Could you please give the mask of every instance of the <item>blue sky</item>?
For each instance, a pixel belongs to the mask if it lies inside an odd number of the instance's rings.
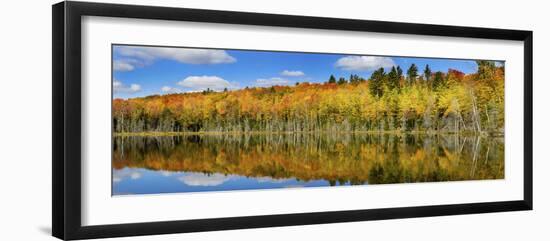
[[[373,71],[383,66],[387,71],[393,66],[399,65],[405,71],[413,63],[419,66],[419,75],[428,63],[433,72],[438,71],[446,72],[450,68],[456,69],[466,73],[474,73],[477,69],[477,64],[472,60],[462,60],[423,58],[373,56],[363,55],[325,54],[237,50],[199,49],[189,48],[171,48],[113,45],[113,88],[114,98],[128,98],[159,94],[200,91],[208,88],[218,91],[225,89],[238,89],[257,86],[264,87],[275,85],[293,85],[297,82],[316,82],[321,83],[327,81],[331,73],[337,78],[342,77],[349,78],[350,74],[356,74],[365,78],[369,78]]]

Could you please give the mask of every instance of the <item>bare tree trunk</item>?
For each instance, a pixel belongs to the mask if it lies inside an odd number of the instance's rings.
[[[485,106],[485,112],[487,119],[487,121],[489,129],[493,129],[493,123],[488,112],[488,108],[486,104]]]
[[[472,167],[470,175],[470,178],[473,178],[476,169],[478,156],[478,152],[479,148],[480,140],[481,139],[480,136],[476,135],[476,138],[474,142],[473,153]]]
[[[124,132],[124,114],[121,114],[121,122],[119,130],[120,132]]]
[[[476,132],[481,132],[480,120],[478,111],[477,110],[477,105],[475,96],[473,92],[474,91],[470,89],[470,94],[472,101],[472,118],[474,123],[473,123],[476,130]]]

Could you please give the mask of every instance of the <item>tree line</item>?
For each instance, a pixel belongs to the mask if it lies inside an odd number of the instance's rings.
[[[332,74],[325,83],[312,83],[304,82],[291,86],[254,87],[237,90],[226,90],[219,92],[208,90],[198,93],[183,93],[151,96],[127,99],[114,99],[113,104],[113,128],[116,133],[145,132],[251,132],[255,131],[278,132],[323,131],[404,131],[473,132],[502,133],[504,126],[504,66],[496,66],[494,61],[477,61],[478,69],[476,73],[468,74],[452,69],[445,72],[438,71],[433,72],[427,64],[421,73],[414,63],[404,72],[400,66],[394,66],[387,73],[383,67],[374,71],[368,79],[355,74],[347,78],[341,77],[337,79]]]

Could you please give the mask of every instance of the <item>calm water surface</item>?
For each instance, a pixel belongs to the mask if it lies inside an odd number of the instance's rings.
[[[198,135],[163,137],[114,137],[112,185],[113,195],[214,191],[349,185],[427,182],[469,180],[500,179],[504,178],[504,143],[502,138],[450,135],[407,135],[332,133],[311,133],[305,134],[296,133],[292,134],[242,134]]]

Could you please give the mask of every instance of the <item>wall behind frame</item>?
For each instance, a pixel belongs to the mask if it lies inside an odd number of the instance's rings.
[[[266,0],[262,1],[232,0],[189,0],[185,1],[169,0],[105,0],[101,2],[174,6],[195,8],[319,16],[423,23],[534,30],[534,211],[378,221],[215,232],[122,238],[110,240],[255,240],[363,240],[367,239],[390,240],[547,240],[550,236],[546,222],[550,217],[550,190],[547,186],[547,172],[550,168],[550,162],[546,152],[547,136],[550,132],[550,115],[545,104],[550,102],[548,74],[546,70],[550,51],[550,25],[547,20],[547,7],[544,1],[480,1],[468,0],[444,4],[439,1],[409,1],[403,0],[366,2],[349,0],[325,1]],[[0,47],[1,78],[0,83],[0,159],[3,165],[0,181],[2,200],[0,211],[1,240],[55,240],[48,234],[51,230],[51,19],[51,5],[57,1],[28,0],[7,2],[2,6],[0,28],[3,32]]]

